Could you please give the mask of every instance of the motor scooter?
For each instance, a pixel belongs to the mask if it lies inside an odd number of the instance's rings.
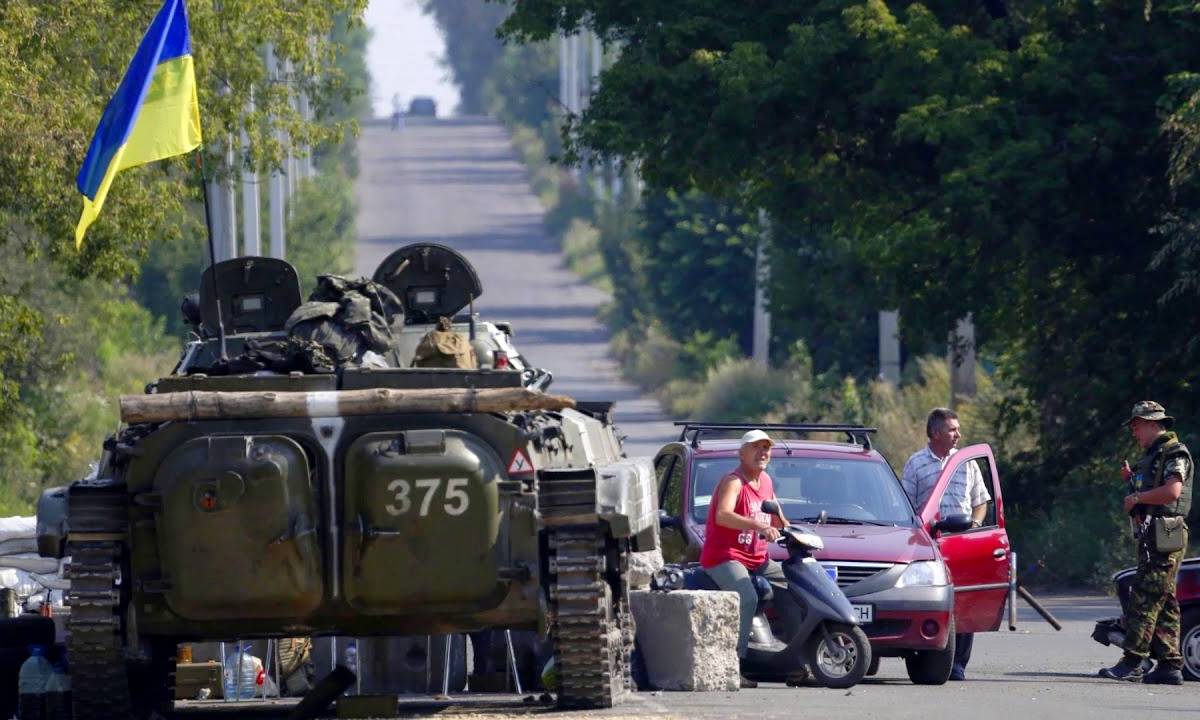
[[[849,688],[861,681],[871,663],[871,646],[848,600],[812,553],[823,548],[823,540],[808,528],[800,525],[789,525],[781,530],[777,542],[788,551],[788,558],[781,563],[790,597],[801,615],[797,618],[785,618],[784,628],[788,635],[785,643],[774,634],[765,612],[773,600],[774,590],[764,577],[753,576],[760,603],[753,619],[747,652],[741,663],[742,674],[749,679],[773,682],[790,682],[804,677],[805,667],[820,685],[832,688]],[[720,590],[716,584],[700,566],[690,565],[685,567],[669,566],[659,573],[654,585],[662,589]],[[773,514],[779,512],[772,501],[763,502],[763,511]]]

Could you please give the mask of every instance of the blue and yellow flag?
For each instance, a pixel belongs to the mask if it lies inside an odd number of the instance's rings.
[[[199,111],[187,15],[183,0],[165,0],[138,48],[117,90],[104,111],[77,179],[77,187],[84,197],[83,211],[76,230],[76,245],[78,249],[87,229],[99,214],[116,173],[121,170],[191,151],[201,144]]]

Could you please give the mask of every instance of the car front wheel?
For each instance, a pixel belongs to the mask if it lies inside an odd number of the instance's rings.
[[[1192,680],[1200,680],[1200,607],[1189,609],[1183,613],[1181,628],[1180,650],[1183,657],[1183,671],[1186,678]]]
[[[953,665],[955,650],[955,637],[953,623],[949,629],[946,647],[940,650],[917,651],[905,659],[908,675],[913,683],[919,685],[942,685],[948,681]]]

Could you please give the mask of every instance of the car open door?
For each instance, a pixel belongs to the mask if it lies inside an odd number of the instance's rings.
[[[1009,542],[1006,532],[1000,484],[994,456],[988,444],[979,444],[962,449],[952,455],[944,467],[926,504],[920,510],[921,521],[936,540],[950,572],[955,589],[955,631],[965,633],[997,630],[1001,622],[1010,575]],[[956,532],[938,531],[934,523],[942,519],[941,506],[952,480],[957,484],[966,482],[976,473],[990,494],[986,515],[979,527]]]
[[[683,501],[684,457],[678,453],[667,451],[656,458],[655,466],[659,487],[658,495],[660,504],[660,547],[665,563],[683,563],[695,559],[690,552],[684,517]]]

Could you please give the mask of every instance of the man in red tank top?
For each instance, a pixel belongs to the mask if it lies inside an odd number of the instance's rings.
[[[774,587],[777,608],[784,612],[789,599],[786,580],[779,562],[768,560],[766,544],[779,538],[779,529],[787,524],[782,515],[772,515],[762,510],[763,501],[775,499],[772,480],[765,470],[770,460],[773,442],[763,430],[752,430],[743,435],[739,455],[739,466],[717,484],[709,509],[700,563],[716,584],[723,589],[737,592],[740,600],[740,623],[737,649],[739,657],[745,657],[752,620],[759,600],[750,575],[763,575]],[[753,687],[755,682],[742,678],[743,687]]]

